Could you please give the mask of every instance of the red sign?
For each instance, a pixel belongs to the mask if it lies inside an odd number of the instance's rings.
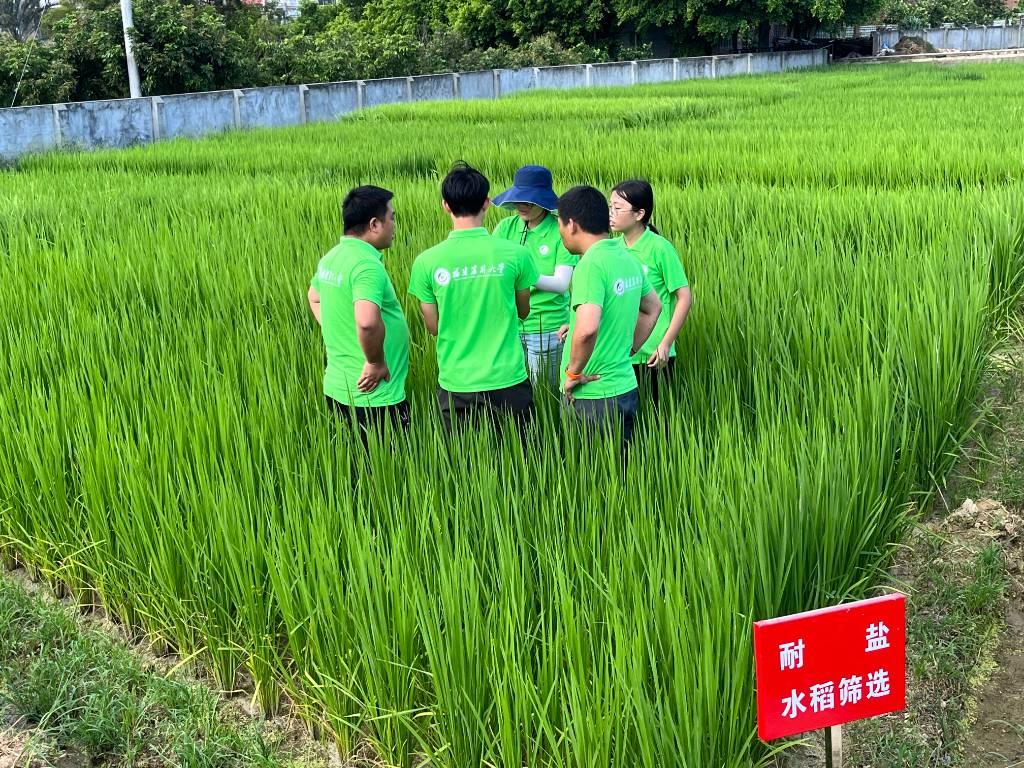
[[[758,707],[758,736],[766,741],[901,710],[905,707],[906,690],[905,659],[906,633],[904,595],[888,596],[754,623],[754,638]]]

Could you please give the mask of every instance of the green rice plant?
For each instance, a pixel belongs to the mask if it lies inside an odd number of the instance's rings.
[[[871,594],[914,516],[951,466],[974,423],[976,399],[990,350],[1013,321],[1024,286],[1024,162],[999,150],[1024,138],[1017,101],[1024,68],[986,64],[984,79],[949,79],[941,68],[864,68],[625,89],[524,94],[499,101],[397,106],[358,113],[336,123],[169,142],[128,151],[40,156],[0,175],[0,384],[0,557],[27,564],[183,656],[200,658],[226,691],[248,684],[268,712],[286,701],[347,754],[366,744],[391,765],[534,767],[737,768],[765,762],[775,747],[755,739],[751,622]],[[694,287],[695,306],[682,335],[672,395],[659,412],[645,406],[627,468],[614,440],[579,433],[551,392],[538,392],[538,420],[525,446],[489,427],[454,437],[443,433],[435,409],[436,357],[406,290],[412,258],[447,234],[437,185],[453,159],[473,161],[500,187],[527,161],[549,164],[559,187],[645,176],[656,186],[658,227],[678,245]],[[367,450],[324,411],[320,389],[324,351],[303,295],[316,262],[338,237],[338,201],[357,183],[378,183],[395,191],[399,236],[384,258],[410,321],[412,429],[373,437]]]

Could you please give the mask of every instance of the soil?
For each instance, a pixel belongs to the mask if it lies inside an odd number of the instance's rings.
[[[993,538],[999,542],[1006,558],[1009,578],[1006,627],[1001,636],[994,660],[995,669],[982,690],[978,693],[974,727],[965,746],[963,765],[973,768],[1024,766],[1024,520],[996,503],[982,501],[977,504],[977,524],[965,531],[965,535]],[[948,520],[949,525],[964,527],[970,520],[971,508],[965,512],[963,507]]]

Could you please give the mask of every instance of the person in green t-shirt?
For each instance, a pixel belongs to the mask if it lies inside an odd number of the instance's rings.
[[[567,251],[561,241],[554,213],[557,203],[550,170],[543,166],[528,165],[517,169],[512,187],[493,198],[495,205],[515,210],[517,214],[504,218],[493,231],[494,236],[522,245],[528,249],[540,275],[530,297],[530,314],[521,324],[520,335],[527,358],[527,364],[532,382],[546,384],[553,390],[558,387],[559,369],[563,346],[557,330],[569,320],[569,287],[573,271],[578,259]]]
[[[577,186],[565,193],[558,201],[559,230],[566,249],[581,257],[572,281],[570,324],[563,331],[569,340],[563,355],[562,387],[567,400],[575,411],[588,423],[608,424],[613,418],[621,421],[624,446],[630,442],[639,405],[636,379],[630,359],[648,338],[661,310],[661,302],[643,272],[642,266],[620,241],[609,237],[608,203],[600,191],[590,186]]]
[[[613,188],[610,198],[609,217],[612,231],[622,234],[625,245],[640,261],[648,279],[658,294],[664,308],[650,337],[632,360],[638,381],[649,390],[654,403],[658,404],[660,385],[667,384],[674,370],[676,355],[676,340],[687,318],[692,302],[692,294],[684,267],[676,250],[668,240],[661,236],[651,222],[654,208],[654,196],[652,186],[645,180],[635,179],[622,182]]]
[[[381,252],[392,244],[395,231],[395,214],[390,191],[374,186],[361,186],[350,191],[342,203],[344,237],[320,260],[308,292],[309,307],[321,327],[327,360],[323,386],[328,408],[356,424],[365,443],[367,429],[389,420],[396,425],[408,427],[409,411],[405,390],[409,364],[409,335],[406,321],[391,281],[383,265]]]
[[[522,433],[533,416],[533,395],[518,331],[519,321],[527,317],[530,310],[530,290],[539,276],[528,251],[523,246],[492,237],[482,225],[489,204],[489,182],[478,170],[459,162],[444,179],[441,189],[444,209],[451,218],[453,229],[446,240],[416,256],[411,269],[409,293],[418,298],[427,332],[436,337],[439,375],[438,400],[445,428],[482,414],[490,417],[510,412]]]

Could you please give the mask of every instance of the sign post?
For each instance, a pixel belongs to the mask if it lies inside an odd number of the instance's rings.
[[[825,728],[826,764],[830,768],[842,768],[841,731],[839,725],[904,709],[906,698],[906,651],[905,596],[896,594],[754,623],[754,637],[758,711],[758,736],[765,741]]]

